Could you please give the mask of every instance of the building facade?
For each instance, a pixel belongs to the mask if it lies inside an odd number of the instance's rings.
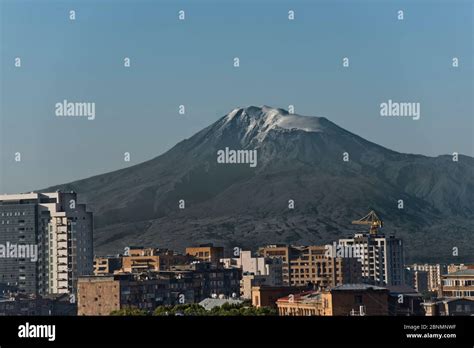
[[[320,291],[309,291],[296,294],[291,294],[277,300],[278,311],[280,316],[345,316],[388,315],[389,311],[389,292],[386,288],[364,284],[344,284],[333,288]]]
[[[402,240],[394,237],[395,236],[386,237],[380,234],[358,233],[353,237],[339,240],[340,245],[345,246],[356,247],[360,254],[360,260],[362,264],[362,277],[364,282],[382,286],[387,285],[404,285],[404,259],[403,244]]]
[[[78,298],[78,315],[108,315],[113,311],[129,307],[139,308],[148,311],[153,311],[157,306],[196,303],[207,298],[226,297],[235,298],[239,291],[240,270],[219,268],[211,263],[197,263],[189,265],[182,265],[172,266],[170,271],[134,273],[121,273],[105,276],[84,276],[79,279]]]
[[[78,276],[93,273],[93,222],[92,213],[87,211],[85,204],[78,204],[76,193],[72,192],[58,192],[51,193],[37,193],[0,195],[0,245],[16,245],[36,250],[36,260],[26,257],[12,258],[4,257],[0,258],[0,283],[17,286],[18,292],[43,295],[50,294],[75,293]]]
[[[171,250],[165,249],[134,247],[126,248],[127,252],[126,255],[122,256],[122,267],[120,272],[131,273],[147,271],[153,271],[168,270],[171,266],[178,265],[183,265],[191,261],[195,258],[191,256],[180,255]]]
[[[224,258],[224,247],[216,247],[211,243],[209,244],[204,244],[194,247],[187,247],[185,250],[186,255],[190,255],[198,260],[206,262],[219,263],[222,258]]]
[[[465,298],[469,299],[474,300],[474,269],[464,269],[451,273],[446,274],[442,276],[442,280],[441,297],[449,299],[452,298]]]
[[[328,246],[294,246],[270,245],[259,249],[259,254],[265,257],[278,258],[282,260],[282,275],[283,281],[286,285],[297,286],[307,286],[309,283],[316,287],[323,287],[334,286],[349,283],[355,283],[360,282],[362,275],[361,265],[358,259],[354,257],[343,257],[329,256],[327,252]]]
[[[251,287],[264,285],[273,286],[279,286],[283,285],[282,270],[282,261],[280,258],[262,257],[253,257],[251,251],[240,251],[239,257],[222,259],[220,260],[225,268],[239,268],[242,272],[242,278],[240,282],[240,294],[242,298],[251,299]]]
[[[442,264],[414,264],[407,267],[414,271],[424,271],[428,273],[428,291],[438,291],[440,287],[441,283],[441,276],[447,272],[447,266]]]

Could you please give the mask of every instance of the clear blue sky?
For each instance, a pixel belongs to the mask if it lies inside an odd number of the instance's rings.
[[[463,1],[297,1],[244,0],[238,1],[44,1],[0,0],[1,26],[0,193],[23,192],[79,179],[136,164],[155,157],[238,106],[267,105],[286,108],[292,103],[299,114],[326,117],[344,128],[378,144],[397,151],[435,156],[455,152],[474,156],[473,133],[474,126],[473,1]],[[421,118],[418,122],[405,118],[384,118],[379,116],[379,104],[388,100],[421,102]],[[54,104],[63,100],[96,102],[95,121],[55,117]],[[296,21],[287,21],[288,9],[296,10]],[[132,58],[132,68],[123,68],[123,57]],[[178,21],[177,15],[180,9],[186,10],[186,21]],[[344,69],[341,63],[344,56],[350,57],[350,68]],[[459,57],[460,67],[454,70],[451,65],[452,57]],[[399,9],[405,10],[405,21],[398,21],[396,17]],[[235,56],[240,57],[241,67],[235,70],[232,65]],[[131,152],[131,163],[123,162],[123,152]],[[68,12],[76,9],[76,22],[69,21]],[[21,69],[14,67],[14,57],[22,57]],[[186,116],[178,115],[179,104],[186,105]],[[14,152],[21,152],[22,162],[14,163]]]

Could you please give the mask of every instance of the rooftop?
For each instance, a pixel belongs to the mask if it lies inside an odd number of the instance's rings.
[[[369,290],[385,290],[388,288],[367,284],[360,283],[358,284],[343,284],[332,288],[331,291],[350,291]]]
[[[239,299],[229,298],[207,298],[198,303],[208,311],[215,307],[220,307],[226,303],[233,305],[234,304],[241,304],[243,301]]]
[[[462,269],[464,270],[459,270],[455,272],[449,273],[442,276],[474,276],[474,269]]]

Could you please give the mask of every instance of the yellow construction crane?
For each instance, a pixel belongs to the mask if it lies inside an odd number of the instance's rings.
[[[375,211],[371,210],[367,215],[362,218],[361,219],[352,221],[352,224],[357,225],[370,225],[370,229],[369,231],[371,235],[375,235],[378,233],[378,229],[383,227],[383,221],[379,218],[375,212]]]

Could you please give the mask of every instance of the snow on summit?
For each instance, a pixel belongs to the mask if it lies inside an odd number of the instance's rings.
[[[285,110],[266,106],[259,107],[253,106],[242,108],[237,108],[231,111],[225,118],[224,125],[235,120],[243,126],[245,125],[245,137],[257,131],[259,140],[263,140],[268,132],[272,130],[284,129],[289,130],[299,130],[307,132],[323,132],[326,128],[321,122],[321,118],[318,117],[304,116],[289,113]]]

